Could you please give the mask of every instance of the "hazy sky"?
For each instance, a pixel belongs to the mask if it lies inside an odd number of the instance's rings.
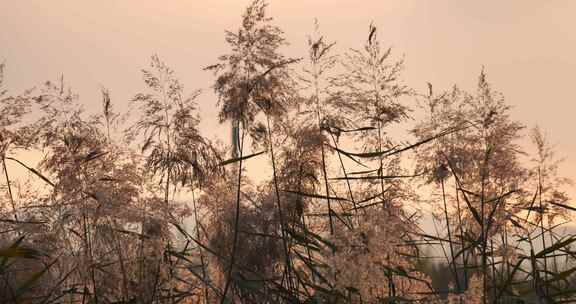
[[[384,46],[393,46],[396,54],[406,56],[404,78],[409,86],[425,92],[427,82],[433,83],[436,90],[447,89],[454,83],[471,90],[483,65],[487,69],[489,80],[495,88],[504,93],[515,117],[529,126],[537,123],[546,130],[562,155],[567,159],[560,173],[576,179],[576,140],[573,134],[575,91],[576,48],[575,21],[576,1],[494,1],[336,0],[271,0],[269,12],[284,31],[291,45],[285,49],[287,55],[297,57],[305,56],[306,38],[313,28],[313,18],[318,18],[322,31],[329,40],[337,40],[338,51],[359,47],[364,43],[370,21],[379,27],[379,37]],[[62,74],[90,111],[100,106],[99,86],[108,87],[118,108],[144,87],[139,69],[147,67],[151,54],[157,54],[174,69],[188,91],[201,88],[205,93],[199,98],[205,135],[228,137],[228,126],[217,126],[215,99],[210,87],[215,77],[202,69],[228,50],[224,38],[224,30],[237,28],[247,0],[154,0],[0,0],[0,60],[7,63],[7,86],[16,92],[48,80],[55,80]]]

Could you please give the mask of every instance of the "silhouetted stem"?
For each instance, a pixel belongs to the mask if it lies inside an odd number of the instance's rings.
[[[241,180],[243,160],[243,150],[244,142],[245,130],[246,129],[242,128],[242,135],[240,139],[239,163],[238,167],[237,184],[237,191],[235,211],[234,232],[233,245],[231,255],[230,262],[225,285],[222,295],[221,304],[224,304],[226,299],[227,294],[230,284],[232,278],[232,274],[236,256],[238,244],[239,225],[240,215],[240,206],[241,184]],[[240,129],[240,126],[237,127]]]

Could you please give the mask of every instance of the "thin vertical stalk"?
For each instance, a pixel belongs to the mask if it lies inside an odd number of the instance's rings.
[[[379,165],[378,174],[379,180],[380,182],[383,206],[388,210],[388,214],[390,215],[390,211],[387,207],[387,204],[383,196],[385,192],[384,181],[383,177],[382,179],[383,173],[383,157],[381,154],[379,157]],[[381,152],[382,150],[382,142],[381,127],[381,123],[382,122],[378,121],[378,151]]]
[[[279,214],[281,229],[282,240],[285,257],[285,272],[287,276],[288,280],[288,285],[289,289],[293,288],[292,284],[293,284],[291,276],[291,265],[290,252],[288,247],[287,240],[285,223],[280,198],[275,160],[273,145],[271,129],[270,128],[270,122],[269,115],[266,115],[269,146],[273,172],[273,179],[277,206]]]
[[[492,288],[493,298],[496,298],[496,293],[497,291],[496,286],[498,286],[497,281],[497,277],[496,275],[497,273],[494,254],[494,247],[493,240],[491,237],[490,242],[490,252],[491,260],[492,280]]]
[[[224,304],[226,299],[227,293],[229,289],[232,277],[232,273],[235,261],[236,253],[238,245],[239,226],[240,214],[240,206],[241,184],[241,180],[243,160],[243,150],[245,133],[245,129],[243,126],[242,131],[242,135],[240,138],[239,161],[238,172],[237,191],[235,211],[235,226],[234,233],[233,244],[230,261],[230,265],[228,271],[226,281],[222,295],[221,304]],[[238,122],[238,131],[240,128],[240,123]]]
[[[484,161],[482,165],[480,173],[481,175],[481,190],[480,199],[481,207],[480,205],[481,243],[481,263],[483,278],[483,295],[482,300],[484,304],[486,304],[488,300],[487,297],[488,288],[487,265],[487,239],[488,231],[486,231],[485,206],[486,202],[485,195],[486,180],[488,171],[488,163],[490,152],[490,148],[488,144],[489,143],[485,143],[485,150]],[[484,135],[483,138],[487,138]]]
[[[84,209],[82,213],[83,228],[84,232],[85,252],[85,256],[89,261],[90,273],[93,287],[94,299],[95,303],[98,304],[98,297],[97,286],[95,278],[94,263],[92,253],[92,249],[91,242],[90,233],[87,221],[87,217]]]
[[[442,194],[443,198],[444,212],[447,229],[449,245],[450,252],[451,258],[450,264],[452,264],[453,268],[453,274],[458,292],[460,293],[461,291],[458,273],[457,270],[456,261],[454,258],[454,249],[451,230],[450,220],[448,214],[445,189],[444,180],[443,178],[441,181]]]
[[[545,233],[546,231],[544,227],[544,212],[542,198],[542,189],[541,170],[539,166],[538,171],[538,195],[539,199],[540,219],[540,225],[542,245],[542,250],[546,250],[546,246]],[[548,275],[548,271],[547,258],[545,254],[542,258],[544,262],[544,279],[546,282]],[[547,294],[549,293],[549,289],[547,284],[545,288]]]
[[[115,249],[117,250],[117,254],[119,259],[120,267],[122,275],[122,283],[123,293],[122,297],[123,301],[125,301],[128,294],[126,271],[124,259],[122,252],[121,245],[121,243],[116,233],[112,232],[113,240],[115,243]],[[108,218],[108,222],[111,228],[117,226],[117,224],[115,220],[110,220],[112,219]]]
[[[194,216],[196,232],[196,236],[199,242],[201,240],[199,226],[197,211],[197,207],[194,193],[194,189],[192,189],[192,199],[194,211]],[[206,280],[206,268],[205,264],[203,251],[201,246],[199,246],[199,251],[200,259],[202,270],[202,280]],[[209,299],[208,288],[207,284],[204,284],[204,298],[205,304],[209,304]]]
[[[18,220],[17,212],[13,196],[11,185],[11,181],[9,177],[6,165],[6,160],[4,156],[2,158],[3,170],[4,172],[7,185],[7,187],[10,199],[11,206],[14,213],[14,218],[17,222]]]
[[[463,225],[462,218],[462,213],[460,205],[458,187],[456,178],[454,179],[455,183],[455,189],[457,209],[459,225],[460,235],[462,250],[466,247],[464,235]],[[464,290],[467,290],[468,278],[468,264],[467,255],[465,251],[462,252],[462,259],[464,271]]]
[[[326,199],[328,207],[328,212],[330,231],[330,235],[334,235],[334,226],[332,216],[332,211],[329,190],[329,186],[328,182],[326,164],[326,160],[324,144],[322,142],[321,149],[322,169],[324,182],[326,191]],[[318,109],[317,107],[317,112],[319,131],[322,135],[321,117],[320,115],[319,102],[317,97]]]
[[[322,136],[323,126],[323,119],[321,115],[322,105],[320,100],[319,79],[320,71],[317,62],[318,58],[313,58],[313,75],[314,95],[313,97],[316,103],[316,110],[318,129],[320,136]],[[330,231],[331,236],[334,232],[334,227],[332,215],[332,210],[329,191],[329,188],[326,165],[326,154],[324,146],[324,141],[321,144],[321,149],[322,169],[325,189],[326,191],[326,199],[328,208],[328,212]]]

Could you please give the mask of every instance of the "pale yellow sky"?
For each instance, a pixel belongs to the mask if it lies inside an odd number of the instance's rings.
[[[516,118],[530,126],[537,123],[546,130],[562,155],[567,159],[560,173],[576,179],[576,143],[571,126],[576,100],[573,85],[576,66],[576,20],[572,17],[576,9],[576,1],[540,1],[522,0],[510,1],[406,0],[380,1],[356,0],[270,0],[270,12],[291,43],[286,49],[287,55],[298,57],[305,56],[306,36],[312,31],[314,18],[318,18],[323,32],[329,39],[338,41],[337,52],[360,46],[365,41],[368,25],[372,22],[379,27],[379,37],[383,44],[393,46],[396,53],[406,57],[405,80],[409,86],[424,92],[428,81],[438,90],[457,84],[472,90],[481,67],[485,66],[491,83],[506,96]],[[188,90],[201,89],[205,92],[199,99],[203,121],[202,127],[206,135],[228,138],[228,126],[217,126],[215,102],[210,86],[215,78],[201,68],[215,62],[216,57],[227,52],[223,30],[237,28],[243,10],[249,0],[154,0],[0,0],[0,60],[7,63],[7,87],[18,91],[57,77],[62,73],[90,111],[100,106],[99,89],[102,85],[110,89],[117,107],[124,109],[128,100],[143,87],[140,70],[148,65],[150,55],[156,53],[174,69]]]

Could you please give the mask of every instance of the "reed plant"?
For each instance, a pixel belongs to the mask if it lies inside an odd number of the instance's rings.
[[[474,93],[456,87],[443,91],[417,92],[403,82],[404,59],[382,45],[376,25],[370,24],[359,48],[338,54],[338,45],[323,36],[316,21],[303,58],[292,58],[281,53],[287,44],[284,34],[267,14],[267,2],[255,0],[245,10],[238,29],[224,33],[230,50],[205,69],[214,72],[220,123],[231,124],[232,145],[226,146],[201,134],[197,103],[204,98],[199,90],[187,96],[173,69],[154,54],[149,68],[142,71],[144,88],[131,99],[131,116],[116,112],[113,91],[102,88],[102,112],[88,116],[80,99],[62,78],[16,95],[3,87],[5,64],[0,65],[0,152],[2,176],[0,206],[0,303],[514,303],[571,303],[576,301],[574,235],[562,230],[572,222],[574,210],[564,189],[570,181],[557,175],[560,163],[542,129],[534,128],[526,135],[526,126],[514,119],[503,95],[492,87],[483,68]],[[251,179],[251,172],[268,166],[271,178],[257,184]],[[42,155],[37,164],[28,163],[20,157],[24,151]],[[28,174],[15,179],[14,167]],[[412,114],[417,111],[426,116],[416,121]]]

